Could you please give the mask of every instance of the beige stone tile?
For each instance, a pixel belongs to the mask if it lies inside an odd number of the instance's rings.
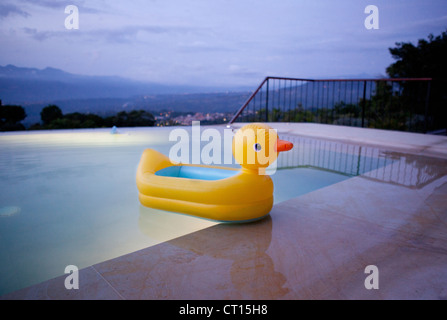
[[[240,225],[219,225],[152,247],[109,261],[94,266],[110,284],[124,297],[128,299],[250,299],[259,297],[258,293],[264,298],[276,296],[268,292],[269,288],[268,283],[272,279],[269,271],[272,266],[265,252],[270,242],[269,233],[263,232],[265,225],[271,225],[271,219],[265,219],[256,223]],[[255,282],[265,289],[257,291]],[[266,280],[267,284],[260,280]]]
[[[274,262],[276,271],[282,274],[288,281],[282,286],[290,291],[281,298],[288,299],[438,299],[446,296],[447,273],[444,267],[447,262],[447,252],[428,246],[413,246],[413,238],[411,234],[398,232],[364,221],[313,208],[294,206],[295,200],[274,207],[273,239],[268,252]],[[364,281],[367,276],[364,272],[366,266],[371,264],[378,266],[380,273],[379,281],[381,285],[379,290],[367,290],[364,285]],[[275,230],[279,233],[277,238]]]
[[[1,300],[112,300],[123,299],[102,277],[102,276],[91,267],[79,270],[79,289],[66,290],[64,283],[66,276],[61,276],[27,288],[22,289],[0,297]]]
[[[165,243],[95,265],[95,267],[110,284],[126,299],[192,299],[201,298],[221,298],[214,295],[213,287],[224,287],[225,279],[213,275],[216,268],[214,259],[207,259],[195,253]],[[224,267],[221,262],[218,267]]]
[[[379,289],[375,290],[374,289],[368,290],[362,285],[368,275],[360,271],[347,276],[346,280],[338,283],[337,290],[331,289],[322,297],[325,299],[358,299],[405,300],[443,300],[447,299],[447,275],[445,269],[447,262],[447,255],[444,253],[438,253],[409,246],[396,246],[391,244],[386,253],[378,255],[376,265],[379,271]]]

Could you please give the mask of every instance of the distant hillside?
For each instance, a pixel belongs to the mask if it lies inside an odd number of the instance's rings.
[[[163,94],[198,93],[221,92],[229,89],[222,88],[199,86],[190,86],[166,85],[148,82],[139,82],[119,77],[105,76],[87,76],[71,74],[61,70],[52,68],[46,68],[42,70],[34,68],[22,68],[11,65],[0,66],[0,98],[4,103],[29,104],[59,100],[84,99],[111,98],[128,98],[139,95]]]
[[[242,105],[252,88],[228,88],[197,86],[164,85],[155,83],[135,81],[119,77],[103,76],[91,76],[77,75],[53,68],[38,69],[34,68],[23,68],[12,65],[0,66],[0,98],[4,104],[15,104],[22,105],[26,110],[28,116],[23,123],[27,125],[40,121],[40,110],[48,104],[57,104],[64,113],[78,112],[105,115],[125,110],[143,109],[154,112],[162,110],[205,112],[232,112]]]
[[[120,111],[144,110],[149,111],[155,114],[161,111],[200,112],[204,113],[219,112],[228,112],[232,113],[237,111],[247,99],[251,93],[247,92],[207,93],[178,94],[164,94],[145,96],[139,96],[131,98],[78,99],[66,100],[56,100],[52,102],[61,108],[64,114],[75,112],[88,113],[92,113],[104,116],[115,114]],[[33,103],[35,104],[24,105],[28,117],[23,121],[25,127],[40,121],[40,112],[48,103]]]

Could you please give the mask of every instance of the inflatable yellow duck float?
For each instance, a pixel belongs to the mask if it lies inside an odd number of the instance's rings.
[[[256,220],[268,215],[273,205],[273,181],[266,173],[266,168],[276,160],[279,152],[291,150],[293,146],[291,142],[280,140],[275,131],[270,126],[259,123],[245,125],[239,129],[233,137],[232,146],[233,155],[237,163],[241,165],[241,169],[213,166],[172,163],[169,158],[159,152],[152,149],[146,149],[143,153],[137,171],[136,180],[139,193],[139,201],[145,206],[163,210],[177,212],[218,221],[233,222],[242,222]]]

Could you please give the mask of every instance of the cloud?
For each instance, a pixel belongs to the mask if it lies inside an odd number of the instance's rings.
[[[32,12],[32,6],[38,6],[47,8],[52,9],[57,9],[63,11],[65,7],[69,4],[66,0],[22,0],[18,1],[15,1],[20,3],[20,5],[15,4],[11,3],[4,3],[0,4],[0,20],[10,16],[18,15],[26,18],[32,15],[28,12]],[[89,13],[93,14],[102,12],[102,10],[85,6],[82,1],[77,1],[79,3],[75,4],[82,13]]]
[[[11,15],[19,15],[25,17],[27,17],[31,15],[27,12],[22,10],[18,7],[17,6],[12,4],[7,3],[5,4],[0,4],[0,19],[6,18],[7,17]]]
[[[191,53],[206,52],[204,53],[213,52],[237,52],[236,48],[232,47],[231,45],[217,44],[201,41],[195,41],[187,42],[181,41],[183,42],[179,42],[177,46],[180,52],[187,53]]]
[[[99,13],[103,11],[101,10],[86,6],[85,1],[73,0],[69,1],[65,0],[20,0],[21,3],[28,6],[34,6],[41,7],[49,9],[55,9],[63,11],[67,5],[76,5],[80,12],[87,13]]]
[[[27,3],[40,6],[51,8],[59,8],[64,7],[67,5],[67,1],[61,0],[20,0],[20,2],[25,3]]]
[[[263,73],[258,71],[255,71],[249,68],[238,65],[233,64],[228,67],[228,69],[229,73],[234,76],[243,77],[259,77],[263,75]]]
[[[93,30],[89,32],[90,36],[95,37],[99,37],[110,41],[117,42],[128,42],[135,39],[138,34],[161,35],[184,35],[188,33],[195,32],[197,31],[196,28],[181,27],[173,26],[156,26],[144,25],[128,26],[130,25],[119,28],[113,29],[99,29]]]
[[[105,41],[109,43],[129,43],[138,41],[136,36],[140,34],[157,35],[182,35],[199,32],[197,28],[160,26],[146,26],[124,26],[120,28],[108,29],[102,29],[84,30],[81,26],[79,30],[61,31],[38,30],[35,28],[24,27],[23,31],[32,38],[39,41],[43,41],[52,38],[66,37],[68,35],[78,37],[85,41]]]
[[[59,35],[57,34],[61,34],[61,32],[43,31],[39,31],[35,28],[28,28],[27,27],[23,28],[24,33],[30,36],[34,39],[38,41],[43,41],[47,39]]]
[[[75,5],[79,7],[82,6],[84,1],[78,1],[74,0],[70,1],[64,0],[19,0],[20,2],[24,4],[28,4],[36,6],[48,8],[57,9],[65,8],[68,5]]]

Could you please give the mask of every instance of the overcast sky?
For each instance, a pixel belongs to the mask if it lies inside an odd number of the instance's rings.
[[[385,68],[393,61],[387,49],[397,42],[417,41],[431,33],[438,35],[447,29],[447,0],[441,0],[274,0],[145,0],[131,1],[103,0],[0,0],[0,65],[13,64],[17,66],[43,68],[48,66],[79,74],[94,75],[116,75],[129,78],[164,83],[184,83],[202,85],[257,85],[266,75],[311,78],[327,78],[365,75],[374,76],[385,75]],[[364,22],[368,15],[364,13],[365,7],[371,4],[379,8],[379,29],[365,29]],[[65,29],[66,5],[76,5],[79,10],[79,29]]]

